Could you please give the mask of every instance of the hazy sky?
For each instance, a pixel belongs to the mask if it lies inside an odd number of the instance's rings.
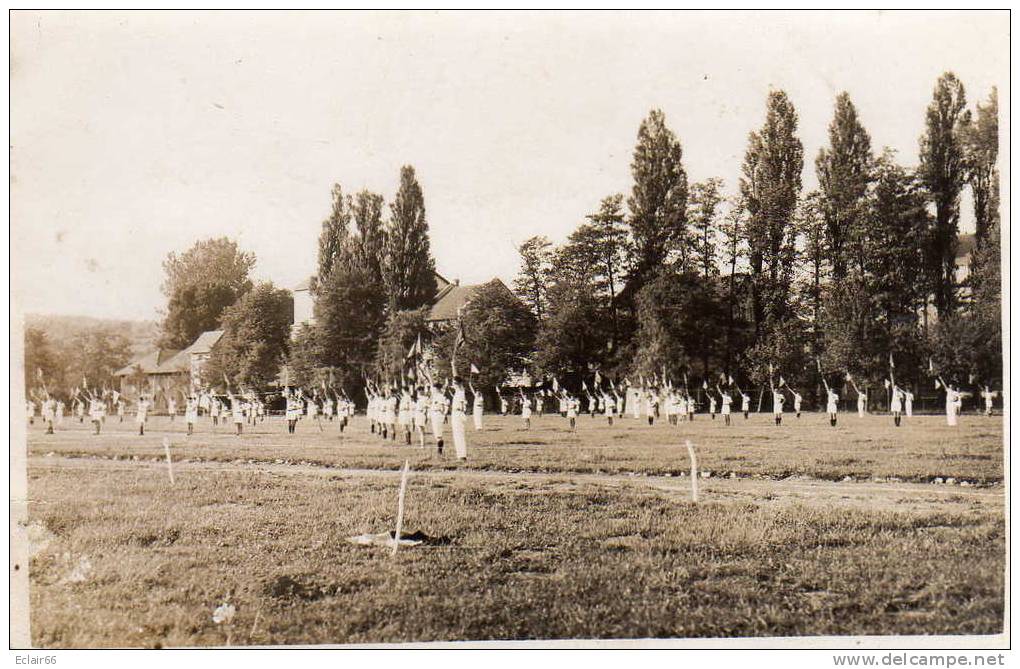
[[[690,180],[719,176],[734,190],[749,131],[762,125],[768,89],[786,89],[798,111],[805,152],[805,186],[815,185],[813,159],[826,139],[834,96],[848,90],[877,149],[887,144],[912,166],[934,82],[944,70],[954,70],[966,86],[971,106],[998,84],[1004,113],[1008,99],[1008,13],[531,13],[13,13],[11,20],[12,298],[26,312],[82,314],[106,317],[155,318],[163,306],[161,261],[170,250],[184,250],[199,238],[228,235],[257,255],[256,276],[289,288],[314,271],[317,235],[330,206],[330,185],[338,181],[348,193],[366,187],[392,199],[402,164],[413,164],[423,187],[437,268],[446,277],[471,283],[499,276],[509,283],[518,268],[514,244],[539,233],[560,242],[607,194],[630,191],[629,163],[639,123],[651,108],[661,108],[681,142]]]

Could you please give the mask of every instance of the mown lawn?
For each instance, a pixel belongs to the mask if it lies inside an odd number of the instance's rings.
[[[983,484],[1003,481],[1002,417],[963,416],[958,427],[948,427],[942,417],[929,416],[906,419],[903,427],[895,429],[889,416],[842,415],[839,427],[832,429],[822,414],[805,414],[799,421],[788,413],[782,428],[773,425],[769,414],[752,415],[747,422],[738,414],[729,428],[700,414],[694,422],[675,427],[659,423],[650,428],[643,420],[626,418],[610,429],[601,418],[580,417],[576,434],[568,431],[566,420],[556,415],[533,419],[533,430],[523,431],[518,418],[486,416],[486,429],[478,433],[469,428],[469,468],[502,471],[519,471],[677,474],[689,468],[684,440],[689,438],[697,446],[702,467],[717,474],[779,478],[802,476],[831,480],[899,478],[906,481],[929,482],[937,478],[953,478]],[[97,455],[109,458],[162,458],[162,437],[171,436],[176,457],[219,461],[304,462],[339,467],[396,469],[409,457],[416,468],[450,468],[458,465],[436,458],[433,451],[382,442],[369,433],[366,419],[360,415],[342,436],[336,424],[302,420],[296,435],[288,435],[280,417],[246,428],[241,438],[232,435],[232,426],[215,427],[204,417],[195,435],[187,437],[182,419],[153,418],[144,437],[137,437],[134,421],[109,421],[100,437],[89,434],[88,427],[69,420],[54,436],[44,435],[38,423],[30,429],[29,455]]]
[[[398,478],[247,466],[179,465],[176,487],[169,486],[164,467],[150,462],[82,462],[70,467],[58,459],[35,458],[29,467],[30,527],[36,552],[30,564],[32,640],[41,647],[347,643],[450,640],[998,633],[1002,631],[1005,530],[1001,504],[979,504],[955,495],[920,503],[846,507],[825,501],[776,500],[773,496],[708,496],[699,504],[640,485],[527,479],[523,477],[414,474],[409,487],[405,529],[426,532],[432,543],[392,555],[385,549],[350,545],[345,537],[392,528]],[[304,455],[388,466],[399,456],[374,446],[327,445],[322,443],[291,446]],[[220,437],[182,447],[227,456],[232,445],[247,457],[264,450],[279,456],[286,435],[268,434],[251,443]],[[160,438],[95,440],[78,449],[153,452]],[[642,445],[625,461],[651,468],[669,460],[658,445]],[[557,454],[577,450],[568,466],[584,468],[583,453],[600,447],[578,443],[555,446]],[[237,608],[232,623],[214,624],[213,609],[225,601]],[[908,453],[932,448],[921,444],[891,448],[905,469]],[[510,458],[493,445],[480,448],[475,460]],[[34,451],[70,448],[74,442],[60,435]],[[622,434],[654,436],[665,443],[665,433],[632,429]],[[748,428],[743,438],[753,444],[766,429]],[[765,443],[779,450],[799,448],[778,439]],[[550,439],[551,427],[528,437]],[[877,424],[865,434],[884,434]]]

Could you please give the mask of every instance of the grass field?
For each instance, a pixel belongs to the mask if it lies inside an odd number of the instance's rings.
[[[691,439],[698,449],[701,467],[717,474],[777,478],[800,476],[830,480],[896,477],[908,481],[929,482],[937,478],[954,478],[982,484],[1003,481],[1002,417],[963,416],[955,429],[936,416],[914,417],[897,429],[888,416],[843,415],[839,426],[831,429],[824,414],[804,414],[800,421],[787,414],[783,427],[775,427],[769,414],[752,415],[748,421],[736,415],[730,428],[703,415],[678,427],[660,422],[650,428],[643,420],[626,418],[610,429],[601,418],[580,417],[576,434],[568,431],[566,420],[556,415],[532,419],[533,429],[524,431],[518,418],[486,417],[484,431],[468,429],[469,457],[467,468],[502,471],[679,474],[689,468],[684,439]],[[29,454],[85,455],[150,458],[163,456],[162,437],[171,436],[177,457],[228,462],[239,460],[302,462],[341,467],[398,468],[407,457],[417,469],[462,466],[437,459],[431,449],[423,450],[381,441],[369,433],[365,417],[358,417],[342,436],[336,424],[301,421],[296,435],[288,435],[280,417],[246,428],[242,438],[235,437],[232,425],[215,428],[204,418],[195,435],[187,438],[183,421],[161,417],[149,421],[146,437],[138,437],[136,424],[129,418],[122,424],[110,419],[99,438],[89,434],[89,426],[68,421],[56,435],[44,435],[38,423],[30,433]],[[448,451],[453,453],[447,426]]]
[[[512,419],[486,419],[491,429],[469,434],[470,460],[459,466],[414,448],[378,444],[359,419],[343,438],[334,425],[303,424],[290,436],[279,419],[253,427],[241,439],[203,423],[197,436],[185,438],[182,423],[156,419],[140,439],[132,423],[110,424],[98,438],[76,423],[48,437],[35,425],[29,435],[30,602],[33,643],[45,647],[363,643],[450,640],[1001,633],[1004,602],[1005,537],[1001,418],[965,417],[955,431],[936,418],[918,418],[896,431],[887,417],[844,417],[836,431],[815,414],[776,429],[763,414],[726,428],[700,416],[691,426],[650,428],[630,418],[612,430],[586,417],[573,435],[559,417],[543,417],[526,433]],[[413,466],[404,528],[430,536],[426,544],[390,555],[388,549],[350,545],[345,537],[393,528],[400,465],[408,458]],[[710,479],[702,479],[702,502],[691,503],[683,438],[694,440]],[[162,437],[172,435],[177,483],[170,487],[163,458]],[[213,623],[213,609],[226,601],[237,609],[230,623]],[[977,482],[977,486],[930,485],[935,477]]]

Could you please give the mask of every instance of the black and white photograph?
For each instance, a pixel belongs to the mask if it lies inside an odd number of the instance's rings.
[[[554,10],[14,10],[9,11],[10,496],[10,663],[79,665],[58,652],[88,649],[202,649],[194,655],[133,654],[117,662],[221,665],[240,649],[443,649],[653,649],[783,649],[775,667],[1009,665],[1009,156],[1010,10]]]

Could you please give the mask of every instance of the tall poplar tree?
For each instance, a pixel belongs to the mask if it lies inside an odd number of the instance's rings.
[[[796,112],[785,91],[773,91],[768,95],[766,120],[762,130],[751,132],[742,170],[740,189],[747,216],[745,228],[750,266],[753,315],[756,340],[760,342],[774,325],[786,319],[789,314],[789,301],[796,250],[795,246],[796,230],[793,219],[802,183],[803,146],[796,134],[798,121]]]
[[[867,210],[867,198],[872,159],[870,137],[860,122],[856,109],[847,93],[843,92],[836,98],[835,115],[828,129],[829,147],[820,150],[815,163],[821,194],[821,212],[825,221],[826,238],[833,276],[837,281],[845,278],[850,264],[854,259],[860,272],[862,261],[859,243],[854,250],[850,248],[854,240],[860,238]]]
[[[953,73],[947,72],[937,80],[932,101],[926,112],[926,130],[920,141],[920,161],[918,175],[935,206],[935,221],[929,237],[930,251],[928,266],[935,307],[940,318],[952,315],[956,305],[955,256],[957,244],[960,210],[960,194],[966,180],[966,163],[963,142],[963,130],[969,122],[964,87]]]
[[[430,303],[436,295],[435,263],[431,254],[424,198],[413,167],[407,165],[401,168],[399,189],[391,206],[391,214],[387,231],[383,259],[383,279],[387,290],[390,310],[415,309]]]
[[[633,241],[628,290],[633,295],[659,270],[671,251],[681,249],[686,239],[686,213],[688,194],[687,175],[682,163],[683,154],[680,142],[666,125],[664,113],[653,109],[641,123],[631,165],[634,183],[628,203],[631,215],[628,221]]]

